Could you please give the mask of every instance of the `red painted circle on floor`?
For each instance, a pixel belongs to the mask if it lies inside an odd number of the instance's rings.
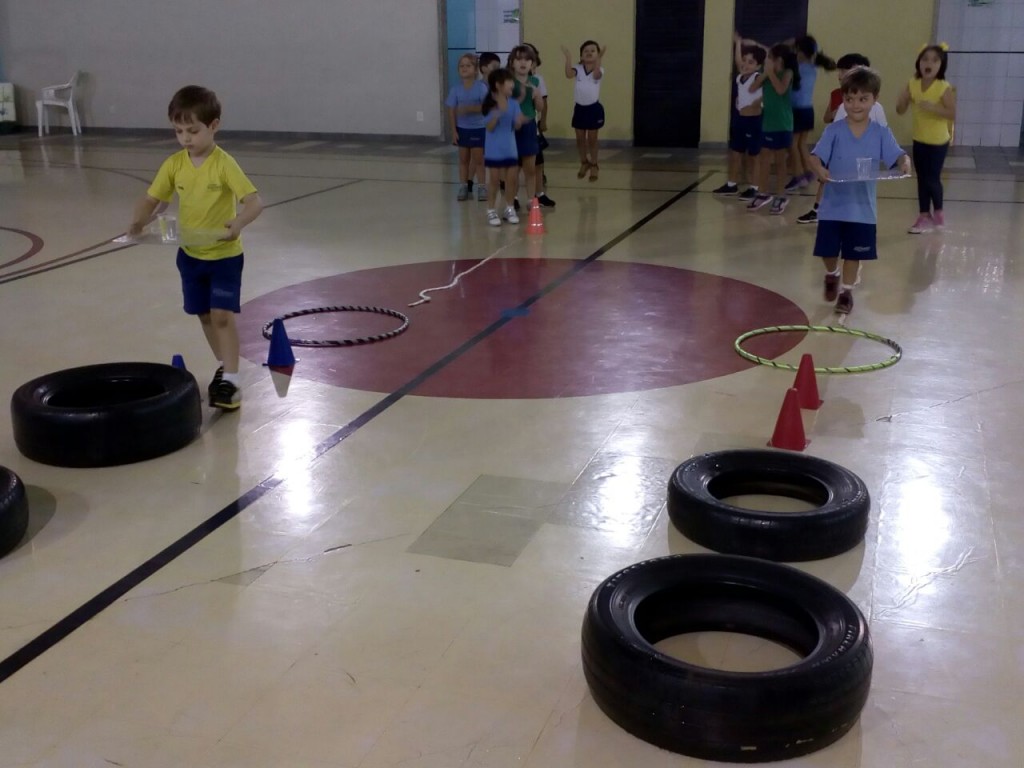
[[[463,278],[455,288],[430,294],[432,302],[409,309],[422,289],[448,284],[455,275],[477,264],[474,260],[421,263],[361,270],[284,287],[244,304],[239,324],[243,356],[256,363],[265,363],[270,343],[261,335],[262,326],[277,316],[305,308],[347,305],[373,305],[397,310],[411,317],[408,331],[392,339],[364,346],[323,348],[295,347],[297,376],[343,387],[387,393],[401,388],[450,355],[449,363],[417,383],[411,395],[472,398],[552,398],[646,390],[690,383],[749,369],[752,365],[734,352],[733,343],[742,332],[768,325],[807,324],[807,316],[797,305],[780,295],[742,281],[678,268],[599,260],[580,268],[581,262],[552,259],[495,259]],[[286,321],[287,334],[292,338],[335,339],[369,336],[398,327],[398,319],[367,313],[347,312],[311,315]],[[796,346],[803,334],[766,335],[752,341],[751,352],[775,358]],[[566,280],[524,309],[515,309],[559,278]],[[483,333],[504,316],[510,319],[491,333]],[[476,344],[466,344],[482,333]]]

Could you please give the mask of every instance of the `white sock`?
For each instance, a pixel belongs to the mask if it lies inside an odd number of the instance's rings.
[[[226,371],[223,375],[223,379],[231,383],[237,387],[239,383],[239,373],[226,373]]]
[[[842,268],[838,267],[833,271],[828,272],[829,275],[837,276],[841,274],[841,269]]]
[[[843,283],[840,287],[841,292],[851,292],[854,288],[854,286]]]
[[[736,182],[730,179],[727,179],[727,183],[726,181],[727,186],[736,186]]]

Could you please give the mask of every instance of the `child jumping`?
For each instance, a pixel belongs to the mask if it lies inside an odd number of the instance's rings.
[[[224,234],[216,244],[201,247],[183,246],[177,251],[177,266],[181,277],[185,313],[199,316],[203,333],[219,365],[208,389],[208,405],[225,410],[237,410],[241,405],[241,390],[239,384],[239,339],[234,315],[240,312],[240,286],[244,259],[240,231],[261,213],[263,205],[257,190],[232,157],[215,144],[215,136],[220,126],[221,106],[214,92],[199,86],[186,86],[175,93],[168,107],[168,116],[182,149],[163,162],[145,196],[136,204],[129,232],[132,236],[141,233],[159,205],[168,205],[177,191],[179,199],[179,226],[181,230],[224,229]],[[236,210],[236,202],[242,203],[241,213]]]
[[[457,194],[457,201],[464,201],[469,198],[471,181],[483,163],[484,131],[485,121],[479,109],[487,92],[487,85],[478,78],[477,58],[473,53],[462,54],[458,61],[459,84],[453,85],[445,102],[448,109],[449,123],[454,145],[459,147],[459,174],[460,184]],[[486,187],[481,183],[477,189],[477,200],[486,199]]]
[[[563,46],[562,51],[565,58],[565,72],[566,78],[575,80],[574,95],[575,105],[572,119],[581,165],[576,177],[581,179],[588,175],[591,182],[597,181],[599,175],[598,152],[598,131],[604,126],[605,118],[604,109],[599,100],[600,84],[604,74],[602,61],[608,47],[601,48],[594,40],[587,40],[580,47],[580,59],[578,67],[572,64],[570,54],[567,48]]]
[[[808,164],[810,152],[807,145],[808,134],[814,129],[815,117],[813,102],[813,94],[819,67],[831,72],[837,68],[836,62],[822,53],[815,38],[808,35],[797,37],[792,46],[796,54],[799,76],[799,87],[794,86],[792,93],[792,105],[794,121],[793,132],[793,143],[790,153],[792,165],[792,177],[785,187],[787,192],[793,192],[808,185],[815,177]]]
[[[488,224],[496,227],[502,225],[497,210],[497,198],[500,183],[504,183],[506,205],[504,211],[504,219],[513,224],[519,223],[519,219],[511,202],[515,198],[518,186],[519,160],[517,153],[515,131],[524,121],[518,102],[511,97],[515,82],[511,73],[503,69],[494,69],[488,76],[489,91],[483,102],[481,110],[486,122],[486,130],[484,152],[484,163],[488,171],[488,207],[487,214]]]
[[[740,199],[749,202],[756,197],[758,189],[758,156],[761,150],[762,138],[762,103],[763,89],[750,90],[766,57],[765,50],[761,46],[745,44],[737,33],[734,39],[734,53],[735,65],[739,72],[735,80],[735,108],[732,112],[729,139],[729,160],[728,177],[725,184],[714,190],[713,194],[723,196],[739,195]],[[748,188],[740,195],[738,183],[745,163],[747,167]]]
[[[910,172],[910,159],[898,144],[890,129],[870,120],[870,113],[880,91],[881,81],[877,73],[865,66],[850,71],[840,84],[847,117],[829,124],[811,154],[810,165],[825,187],[820,207],[814,254],[823,259],[826,272],[824,278],[824,297],[827,302],[835,302],[835,312],[848,313],[853,309],[853,291],[863,261],[877,259],[877,205],[875,181],[850,181],[846,183],[829,183],[830,178],[855,179],[860,175],[859,160],[870,158],[877,170],[879,163],[888,168],[898,165],[905,174]]]
[[[763,86],[763,145],[767,155],[760,160],[761,189],[747,206],[749,211],[756,211],[771,201],[770,214],[782,215],[788,203],[784,190],[788,153],[793,140],[793,112],[791,102],[791,89],[801,86],[796,56],[790,47],[784,44],[775,44],[768,52],[764,72],[758,75],[750,87],[755,89]],[[768,193],[772,159],[776,167],[776,194],[774,198]]]
[[[942,171],[951,138],[950,125],[956,116],[955,92],[945,78],[948,61],[946,44],[933,44],[923,48],[917,57],[914,76],[898,97],[896,111],[902,116],[912,104],[913,110],[913,156],[916,169],[920,216],[907,231],[913,235],[944,227]]]

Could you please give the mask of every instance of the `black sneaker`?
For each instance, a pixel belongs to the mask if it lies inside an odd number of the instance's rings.
[[[221,365],[216,371],[208,387],[208,403],[212,406],[214,400],[216,389],[223,380],[224,369]]]
[[[757,195],[758,191],[756,187],[750,186],[743,192],[739,194],[738,199],[745,202],[749,202],[753,200]]]
[[[852,291],[844,290],[839,293],[835,308],[835,312],[842,314],[850,314],[854,304]]]
[[[747,211],[755,211],[770,203],[772,200],[772,195],[757,193],[747,206]]]
[[[713,194],[719,196],[730,196],[737,195],[739,192],[738,185],[727,183],[713,190]]]
[[[818,221],[818,213],[816,209],[812,209],[806,213],[796,218],[797,223],[802,224],[816,224]]]
[[[545,194],[540,194],[537,199],[541,206],[546,207],[555,207],[556,203],[549,197]]]
[[[218,385],[211,402],[211,406],[223,410],[236,410],[240,407],[241,401],[241,389],[228,380],[221,380]]]

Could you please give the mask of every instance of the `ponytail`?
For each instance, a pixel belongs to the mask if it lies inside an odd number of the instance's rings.
[[[832,59],[819,51],[815,56],[813,60],[814,65],[824,69],[827,71],[834,71],[837,67],[837,63]]]

